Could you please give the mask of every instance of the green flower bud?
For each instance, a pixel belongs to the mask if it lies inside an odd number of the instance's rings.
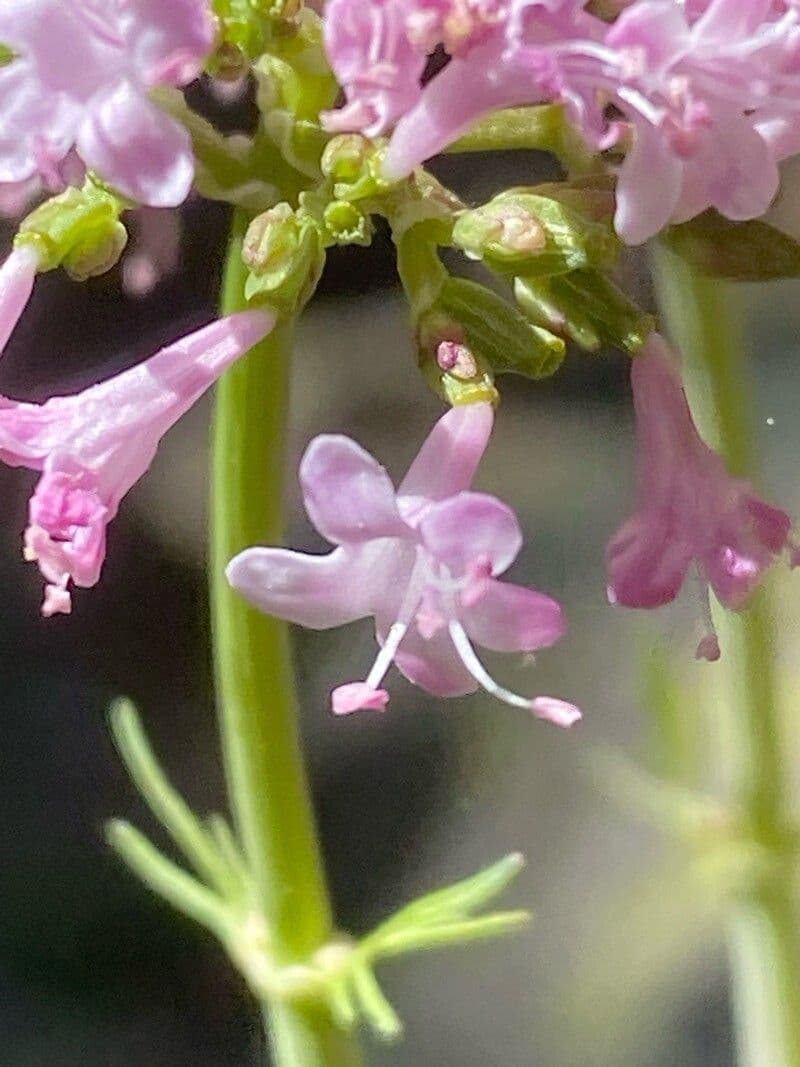
[[[118,260],[126,244],[127,236],[120,220],[121,213],[129,205],[89,177],[81,189],[71,187],[40,205],[21,223],[16,240],[17,244],[30,243],[36,247],[42,272],[53,270],[62,265],[79,280],[110,270]]]
[[[245,288],[247,301],[260,297],[282,310],[294,311],[305,303],[317,285],[324,263],[324,254],[321,236],[314,220],[305,215],[301,216],[283,202],[254,219],[245,236],[242,251],[243,261],[250,271]]]
[[[590,351],[596,350],[604,343],[634,354],[640,349],[654,327],[653,317],[645,313],[605,275],[596,271],[586,270],[547,279],[520,277],[515,279],[514,290],[518,304],[529,321],[571,339]]]
[[[502,193],[486,205],[461,215],[454,225],[453,242],[471,258],[485,260],[490,267],[498,271],[544,277],[590,267],[607,268],[613,265],[619,253],[619,243],[613,231],[610,218],[599,221],[582,214],[555,197],[541,195],[534,190],[518,189]]]
[[[358,133],[348,133],[336,136],[328,142],[323,153],[321,163],[322,174],[335,182],[350,184],[355,183],[363,173],[372,151],[372,146],[368,140]]]

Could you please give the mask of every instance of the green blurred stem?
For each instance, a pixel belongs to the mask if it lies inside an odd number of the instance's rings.
[[[730,713],[716,745],[722,771],[765,861],[732,901],[728,938],[739,1067],[800,1067],[800,958],[792,855],[788,846],[789,782],[777,684],[775,610],[768,584],[746,613],[718,612],[723,659],[710,668],[725,691],[720,700]],[[661,247],[655,253],[656,288],[670,333],[682,349],[686,386],[695,419],[704,437],[724,454],[734,473],[752,478],[757,467],[753,389],[736,294],[723,284],[695,274],[685,262]]]
[[[270,931],[276,960],[283,965],[303,958],[331,938],[332,918],[300,742],[291,651],[286,625],[253,610],[228,586],[224,576],[225,565],[240,549],[259,544],[281,542],[283,534],[283,481],[292,325],[284,322],[225,375],[217,389],[213,442],[210,564],[214,654],[221,735],[230,802],[238,833],[257,889],[258,904]],[[354,1040],[337,1029],[323,1006],[304,1009],[283,1004],[264,1004],[276,1067],[357,1067],[361,1060]],[[236,212],[222,294],[222,310],[227,313],[242,309],[245,274],[239,253],[248,217]]]

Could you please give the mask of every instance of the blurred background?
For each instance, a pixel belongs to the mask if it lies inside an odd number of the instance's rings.
[[[633,504],[633,442],[625,360],[574,353],[552,382],[502,381],[503,411],[478,481],[517,509],[529,539],[510,576],[561,599],[572,623],[569,637],[530,668],[499,661],[497,671],[520,691],[555,693],[583,707],[585,722],[566,734],[481,696],[447,703],[427,698],[393,675],[390,713],[335,721],[326,708],[331,686],[364,673],[374,651],[368,622],[329,633],[295,635],[303,720],[323,841],[340,924],[351,932],[366,930],[403,902],[519,848],[530,862],[505,901],[535,911],[531,928],[507,941],[399,961],[381,969],[384,986],[408,1026],[404,1042],[386,1047],[365,1039],[375,1067],[607,1067],[725,1067],[733,1062],[727,978],[716,894],[683,848],[665,839],[621,796],[613,749],[654,770],[714,779],[714,722],[703,696],[712,665],[694,663],[695,611],[690,603],[648,617],[609,608],[605,596],[603,545]],[[105,708],[120,693],[132,697],[172,778],[200,813],[225,808],[211,686],[205,570],[207,399],[168,435],[148,476],[133,490],[111,528],[105,576],[95,592],[77,592],[72,618],[39,619],[40,576],[20,559],[20,538],[32,476],[0,467],[0,579],[0,1041],[6,1067],[249,1067],[264,1062],[257,1011],[217,945],[135,882],[103,845],[103,820],[119,814],[156,833],[109,742]],[[320,291],[298,330],[291,428],[289,545],[323,550],[302,512],[294,479],[299,454],[314,434],[331,429],[354,436],[399,477],[441,409],[416,372],[402,296],[395,285],[391,243],[383,233],[373,247],[332,254]],[[148,291],[139,274],[138,296],[123,294],[120,271],[78,287],[60,273],[44,277],[0,367],[0,393],[38,400],[109,375],[213,316],[227,223],[226,210],[200,202],[144,224],[174,235],[179,268]],[[798,283],[740,288],[756,363],[765,495],[800,514]],[[436,173],[474,203],[503,187],[550,177],[546,159],[519,155],[441,162]],[[780,655],[787,697],[797,690],[798,577],[783,582],[787,604]],[[688,732],[678,744],[660,729],[659,700],[669,686],[678,693]],[[631,260],[627,282],[647,302],[646,263]],[[795,226],[789,197],[778,206],[782,225]]]

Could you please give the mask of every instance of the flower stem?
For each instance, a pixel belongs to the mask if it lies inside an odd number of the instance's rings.
[[[768,584],[747,611],[739,614],[726,613],[718,620],[724,659],[714,667],[722,705],[730,711],[717,750],[726,782],[764,861],[732,898],[727,931],[739,1067],[798,1067],[800,1063],[800,961],[792,850],[788,847],[790,811],[789,785],[776,674],[775,612]],[[756,469],[755,418],[751,402],[752,390],[740,314],[728,286],[695,273],[684,261],[661,247],[655,254],[655,278],[664,316],[683,354],[685,383],[695,418],[704,437],[722,452],[735,474],[752,477]]]
[[[283,964],[303,959],[331,937],[332,917],[300,742],[291,652],[287,625],[254,611],[226,584],[225,565],[238,551],[258,543],[280,543],[283,533],[283,471],[290,368],[291,323],[284,323],[226,374],[218,385],[213,440],[210,564],[215,670],[225,770],[233,815],[258,894],[258,903],[269,928],[275,960]],[[277,1003],[263,1005],[277,1067],[356,1067],[361,1060],[354,1040],[336,1028],[324,1006],[304,1008]],[[244,270],[239,253],[248,218],[236,212],[222,296],[222,309],[226,314],[244,307]]]

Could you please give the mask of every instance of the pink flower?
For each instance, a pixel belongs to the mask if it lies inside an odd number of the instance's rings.
[[[174,206],[186,199],[193,177],[193,159],[187,131],[148,100],[149,90],[158,85],[182,85],[196,77],[213,42],[214,24],[206,0],[28,0],[0,5],[0,40],[16,54],[11,62],[0,68],[0,96],[4,102],[0,118],[0,183],[20,183],[39,173],[51,185],[73,146],[84,163],[130,199],[153,206]]]
[[[340,686],[333,694],[333,711],[342,714],[364,708],[383,708],[389,697],[380,685],[393,661],[407,678],[436,696],[456,696],[472,692],[481,686],[501,700],[567,727],[581,716],[574,706],[549,698],[525,699],[501,687],[490,677],[473,648],[473,642],[496,651],[527,652],[552,645],[565,633],[565,621],[559,604],[538,592],[496,580],[514,561],[523,540],[514,512],[493,497],[468,490],[491,433],[494,413],[487,403],[450,409],[438,422],[396,492],[384,469],[352,440],[341,436],[320,436],[310,443],[301,463],[300,476],[308,516],[322,535],[337,546],[329,555],[313,556],[277,548],[249,548],[229,563],[229,582],[260,610],[309,628],[324,629],[373,615],[380,651],[365,681]]]
[[[743,608],[778,555],[791,548],[789,515],[757,498],[750,483],[730,476],[721,457],[702,441],[693,422],[681,381],[676,357],[661,337],[654,333],[633,363],[631,372],[639,449],[640,509],[624,523],[607,547],[610,601],[632,608],[655,608],[675,599],[692,567],[701,591],[706,634],[698,647],[698,656],[717,659],[718,649],[708,606],[708,585],[725,608]]]
[[[329,112],[324,116],[324,124],[331,132],[359,130],[370,136],[381,134],[414,104],[421,92],[420,81],[425,64],[425,52],[414,47],[406,33],[406,13],[409,6],[404,0],[328,0],[325,11],[325,43],[332,66],[346,93],[347,102],[342,109]]]
[[[0,398],[0,460],[12,466],[22,466],[42,472],[29,506],[29,525],[25,532],[25,558],[37,562],[46,583],[43,615],[71,611],[69,583],[88,588],[97,583],[105,557],[106,527],[115,516],[123,497],[150,466],[161,438],[223,372],[273,327],[273,316],[254,311],[228,317],[186,336],[135,367],[76,395],[52,398],[41,405]]]
[[[23,244],[13,250],[0,269],[0,354],[3,351],[31,296],[39,264],[39,255],[31,244]]]

